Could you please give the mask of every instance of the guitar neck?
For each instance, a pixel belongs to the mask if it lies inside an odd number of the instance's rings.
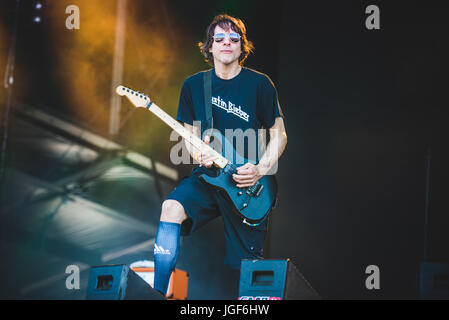
[[[228,162],[228,160],[204,142],[197,136],[187,129],[158,106],[153,102],[148,109],[180,135],[189,143],[199,150],[204,151],[208,150],[216,153],[217,158],[214,162],[215,165],[221,168],[224,168]]]

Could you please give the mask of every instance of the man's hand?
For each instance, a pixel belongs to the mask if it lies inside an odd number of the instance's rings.
[[[204,166],[208,168],[212,166],[215,159],[216,161],[217,157],[216,153],[212,152],[213,150],[208,149],[210,150],[205,149],[207,150],[200,150],[195,153],[194,157],[200,164],[200,165]],[[210,141],[210,137],[205,135],[204,142],[209,145]]]
[[[237,183],[237,187],[241,188],[253,186],[264,174],[259,166],[250,163],[246,163],[246,164],[242,166],[237,168],[237,174],[233,174],[233,178]]]

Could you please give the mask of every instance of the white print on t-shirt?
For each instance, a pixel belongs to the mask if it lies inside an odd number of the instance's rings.
[[[249,115],[241,109],[241,106],[236,107],[236,105],[230,101],[227,103],[218,96],[219,97],[212,97],[212,104],[227,111],[227,113],[231,113],[239,117],[247,122],[249,121]]]

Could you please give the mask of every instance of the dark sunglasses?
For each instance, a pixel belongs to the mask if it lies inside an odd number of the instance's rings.
[[[240,34],[236,33],[229,33],[229,37],[230,41],[234,42],[235,43],[239,42],[241,37]],[[215,42],[221,42],[225,39],[226,35],[225,33],[218,33],[213,36]]]

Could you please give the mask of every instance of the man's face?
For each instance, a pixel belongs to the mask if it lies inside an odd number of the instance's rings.
[[[241,49],[241,40],[234,42],[230,39],[229,34],[237,33],[231,28],[224,29],[217,25],[214,31],[214,35],[224,33],[225,35],[224,39],[220,42],[214,41],[209,51],[213,55],[214,59],[214,64],[221,63],[225,65],[229,65],[234,63],[238,64],[238,60],[242,52]]]

